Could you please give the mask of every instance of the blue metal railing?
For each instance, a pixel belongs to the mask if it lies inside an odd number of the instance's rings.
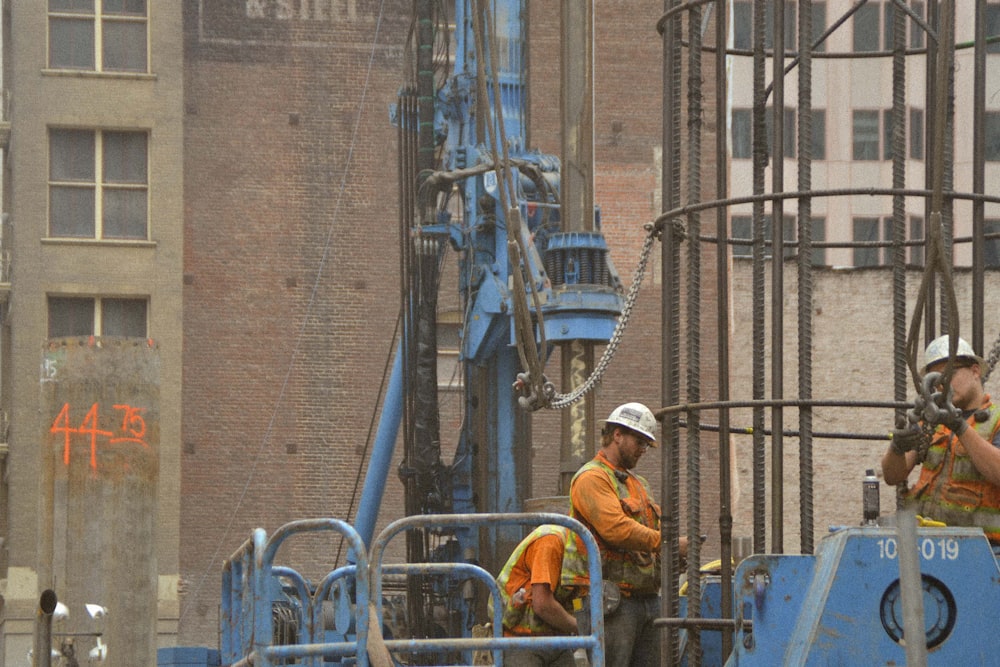
[[[251,537],[224,563],[221,620],[221,644],[223,665],[269,667],[286,660],[307,658],[311,664],[321,664],[320,658],[353,656],[358,667],[368,667],[367,645],[369,604],[359,604],[354,607],[356,634],[354,641],[336,642],[318,641],[323,633],[322,606],[335,582],[353,577],[357,600],[369,600],[369,571],[364,544],[357,532],[348,524],[338,519],[324,518],[295,521],[284,525],[268,539],[263,529],[256,529]],[[313,594],[309,594],[307,581],[289,568],[274,565],[274,558],[280,546],[294,534],[334,530],[347,538],[351,555],[356,564],[336,569],[325,577]],[[274,627],[272,607],[277,576],[285,577],[294,584],[302,605],[300,613],[301,643],[273,645]]]
[[[346,522],[329,518],[295,521],[285,525],[268,538],[263,529],[257,529],[224,564],[220,622],[222,664],[237,667],[270,667],[288,660],[303,660],[303,664],[322,665],[325,658],[344,658],[361,667],[368,667],[368,625],[370,612],[383,619],[382,580],[385,574],[445,576],[480,580],[489,592],[492,603],[492,636],[476,638],[397,638],[384,640],[385,649],[393,652],[430,653],[492,651],[495,665],[502,665],[504,650],[588,650],[593,667],[604,667],[602,596],[589,595],[590,633],[576,636],[504,637],[502,624],[503,606],[500,590],[493,574],[476,564],[465,562],[382,564],[388,542],[411,529],[464,528],[553,524],[569,528],[579,535],[586,550],[591,590],[599,591],[602,587],[601,563],[595,538],[581,523],[563,514],[543,513],[421,515],[397,520],[385,528],[373,542],[369,555],[359,534]],[[293,569],[273,564],[278,548],[295,534],[319,531],[338,531],[350,541],[350,564],[328,573],[310,594],[310,583]],[[324,642],[323,605],[330,597],[334,586],[353,579],[355,605],[349,605],[346,590],[339,597],[357,634],[353,641]],[[293,591],[302,605],[291,607],[299,632],[294,643],[275,644],[273,604],[278,597],[278,577]],[[346,628],[338,635],[347,635]]]
[[[556,524],[569,528],[580,536],[586,549],[591,591],[602,591],[601,562],[596,542],[592,535],[581,523],[563,514],[547,513],[508,513],[494,514],[420,515],[403,518],[388,525],[373,542],[369,559],[371,569],[372,597],[378,616],[382,617],[382,573],[391,570],[413,570],[438,573],[448,570],[442,566],[452,566],[455,572],[466,572],[474,576],[492,579],[490,574],[477,566],[466,563],[434,564],[414,564],[383,566],[382,561],[386,546],[397,535],[411,529],[429,528]],[[393,639],[384,642],[388,650],[412,653],[424,653],[484,650],[493,651],[495,665],[502,665],[502,651],[521,649],[545,650],[560,649],[574,650],[581,648],[590,651],[592,667],[604,667],[604,621],[601,595],[588,595],[591,623],[590,634],[574,636],[527,637],[503,637],[500,619],[503,607],[498,588],[494,581],[489,589],[494,600],[493,637],[482,638]]]

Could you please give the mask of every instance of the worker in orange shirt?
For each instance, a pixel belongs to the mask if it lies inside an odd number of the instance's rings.
[[[633,402],[617,406],[605,422],[601,434],[601,448],[593,459],[581,467],[570,484],[571,515],[588,527],[595,537],[600,550],[605,587],[610,590],[612,602],[605,595],[605,654],[607,667],[660,665],[660,635],[651,622],[659,616],[660,562],[661,537],[660,526],[660,507],[651,499],[648,481],[632,471],[648,448],[656,446],[656,419],[645,405]],[[687,539],[681,538],[681,556],[686,557]],[[617,606],[613,601],[618,593]]]
[[[588,586],[587,562],[580,542],[573,531],[563,526],[546,524],[534,529],[514,550],[497,578],[504,606],[503,623],[505,636],[544,636],[577,634],[577,621],[574,614],[582,609]],[[509,652],[508,661],[512,664],[531,667],[575,667],[574,652],[567,650],[520,650]]]

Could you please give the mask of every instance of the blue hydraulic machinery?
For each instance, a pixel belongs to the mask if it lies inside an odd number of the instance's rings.
[[[1000,608],[1000,570],[989,543],[978,528],[917,528],[911,544],[895,527],[865,526],[838,529],[820,542],[815,555],[754,554],[740,563],[734,575],[735,640],[733,653],[725,660],[716,633],[703,635],[702,664],[735,667],[782,665],[908,665],[904,635],[908,607],[917,601],[906,598],[905,568],[900,559],[911,553],[920,560],[916,587],[922,595],[923,624],[921,636],[927,665],[996,664],[995,647],[981,638],[990,635]],[[705,576],[701,618],[719,619],[721,606],[719,577]]]
[[[522,500],[530,496],[530,410],[551,406],[557,391],[544,375],[544,363],[556,345],[570,341],[605,344],[611,339],[623,306],[622,285],[608,254],[596,209],[592,231],[564,231],[560,203],[560,159],[527,148],[525,3],[521,0],[460,0],[455,6],[454,71],[438,80],[432,51],[444,21],[433,13],[434,2],[416,2],[416,85],[402,91],[393,116],[400,130],[400,160],[403,335],[388,395],[402,390],[402,410],[386,402],[356,521],[363,540],[370,542],[399,422],[403,420],[404,458],[400,473],[406,487],[406,513],[506,513],[523,511]],[[437,394],[436,312],[441,263],[449,248],[458,253],[458,286],[462,316],[460,359],[463,363],[464,419],[454,459],[449,465],[441,460]],[[413,563],[462,557],[496,571],[523,535],[515,528],[500,528],[484,536],[457,529],[452,535],[437,535],[435,548],[422,535],[407,536],[407,559]],[[446,631],[453,636],[471,628],[473,606],[455,591],[438,591],[453,625]],[[409,618],[431,618],[423,598],[428,589],[417,582],[408,589]]]

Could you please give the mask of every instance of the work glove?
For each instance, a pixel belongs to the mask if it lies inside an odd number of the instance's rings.
[[[920,427],[916,424],[902,422],[904,423],[897,423],[897,428],[893,429],[891,433],[891,438],[890,447],[893,452],[903,457],[907,451],[917,450],[921,445],[925,437]]]
[[[923,388],[929,395],[929,399],[923,407],[923,416],[928,423],[944,425],[960,437],[968,427],[968,424],[960,409],[955,406],[952,401],[953,392],[950,386],[943,392],[940,386],[940,373],[932,372],[925,375]]]
[[[967,419],[963,416],[962,411],[949,403],[946,406],[947,415],[942,423],[959,437],[968,429],[968,424]]]

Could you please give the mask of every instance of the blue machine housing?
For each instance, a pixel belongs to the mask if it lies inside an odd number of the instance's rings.
[[[842,529],[820,541],[816,555],[753,555],[741,562],[735,571],[734,609],[739,621],[752,621],[751,627],[738,629],[728,667],[788,665],[906,665],[905,645],[901,644],[902,630],[897,533],[892,528],[864,527]],[[916,531],[923,587],[923,602],[928,664],[949,665],[998,664],[997,649],[990,640],[1000,618],[1000,568],[982,531],[969,528],[923,528]],[[706,577],[703,582],[702,617],[718,615],[719,577]],[[719,632],[702,631],[704,665],[720,664]]]

